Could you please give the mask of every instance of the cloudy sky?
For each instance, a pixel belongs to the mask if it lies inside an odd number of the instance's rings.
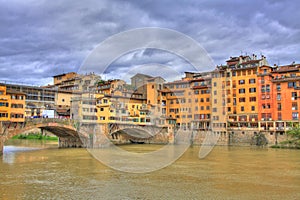
[[[237,1],[229,0],[203,1],[195,0],[175,2],[171,0],[159,1],[136,0],[131,1],[95,0],[80,1],[66,0],[56,1],[44,0],[12,0],[8,1],[0,0],[0,80],[22,82],[39,85],[51,83],[51,77],[56,74],[73,71],[83,71],[82,66],[97,46],[113,35],[136,28],[151,27],[165,28],[177,31],[193,39],[203,47],[215,65],[224,64],[226,59],[232,56],[237,56],[241,54],[262,54],[266,56],[270,64],[289,64],[295,61],[300,62],[300,1],[269,0]],[[153,66],[166,66],[179,73],[191,69],[185,59],[162,50],[143,49],[127,52],[114,61],[111,68],[106,70],[107,77],[114,75],[118,78],[123,77],[122,73],[142,69],[146,72],[150,72]],[[211,70],[211,65],[201,66],[201,70]],[[153,67],[155,72],[160,71]],[[103,52],[102,57],[108,52]]]

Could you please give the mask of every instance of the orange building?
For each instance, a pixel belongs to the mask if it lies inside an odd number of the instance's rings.
[[[10,107],[11,111],[10,112],[10,121],[13,122],[24,122],[25,120],[25,109],[26,105],[25,100],[26,95],[25,93],[16,91],[8,90],[7,93],[8,96],[9,94],[11,98]]]
[[[181,80],[171,82],[164,84],[164,90],[161,91],[161,96],[162,104],[165,108],[162,109],[162,113],[166,115],[166,119],[169,125],[176,125],[177,129],[179,126],[185,130],[197,129],[198,130],[207,130],[211,128],[211,99],[210,92],[211,78],[209,73],[186,73],[186,77]]]
[[[247,130],[246,128],[254,129],[258,129],[258,93],[257,86],[258,82],[257,75],[258,69],[259,67],[267,64],[266,60],[263,55],[261,59],[257,59],[255,55],[251,56],[253,57],[247,56],[234,57],[227,61],[227,66],[231,69],[231,73],[229,73],[225,76],[230,76],[230,80],[225,83],[229,88],[226,93],[228,106],[227,109],[228,114],[229,126],[232,127],[243,128]]]
[[[261,131],[273,129],[273,124],[274,126],[273,120],[276,120],[276,114],[275,112],[277,108],[276,99],[276,92],[277,88],[276,87],[272,82],[273,77],[272,74],[274,68],[269,66],[264,65],[264,66],[259,67],[257,77],[258,75],[258,110],[259,116],[258,114],[258,119],[260,122],[260,129]]]

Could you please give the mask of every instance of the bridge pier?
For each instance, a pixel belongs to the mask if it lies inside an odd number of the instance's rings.
[[[3,149],[4,143],[3,138],[4,132],[2,124],[2,122],[0,122],[0,157],[3,153]]]
[[[0,156],[3,155],[3,151],[4,143],[2,140],[2,138],[0,138]]]
[[[59,138],[59,148],[81,148],[86,146],[85,143],[84,145],[80,138],[68,137],[64,138]]]

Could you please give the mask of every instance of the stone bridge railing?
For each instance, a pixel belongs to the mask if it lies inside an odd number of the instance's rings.
[[[69,119],[50,118],[26,118],[26,121],[25,119],[26,126],[32,126],[40,124],[51,123],[56,123],[66,125],[76,126],[76,124],[75,120]]]

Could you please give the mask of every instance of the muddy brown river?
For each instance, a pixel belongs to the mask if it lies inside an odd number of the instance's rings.
[[[0,163],[0,199],[78,199],[189,199],[300,199],[300,150],[290,150],[244,147],[215,147],[211,153],[203,159],[198,159],[199,147],[190,147],[179,160],[164,168],[150,173],[135,174],[116,171],[104,165],[90,155],[86,149],[58,149],[56,143],[50,142],[10,140],[6,145]],[[123,145],[122,148],[128,151],[138,152],[153,151],[161,147],[157,145],[149,145],[137,144],[135,145]]]

